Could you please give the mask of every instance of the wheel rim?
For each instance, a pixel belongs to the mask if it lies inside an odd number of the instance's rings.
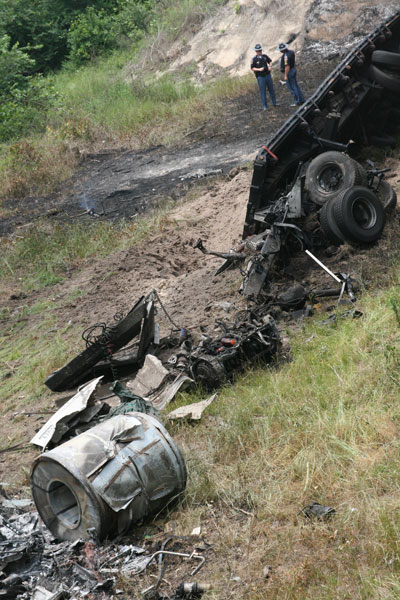
[[[353,202],[351,209],[352,216],[357,225],[362,229],[366,230],[372,228],[375,224],[377,220],[377,216],[375,207],[369,202],[362,197],[357,197]]]
[[[317,181],[320,188],[325,192],[332,192],[340,188],[343,180],[343,175],[342,171],[338,165],[334,164],[326,164],[320,172],[317,177]]]

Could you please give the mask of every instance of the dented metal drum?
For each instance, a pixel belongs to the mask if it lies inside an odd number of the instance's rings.
[[[162,424],[155,418],[145,414],[133,412],[111,418],[37,458],[33,466],[31,476],[31,489],[37,509],[45,524],[56,537],[66,540],[113,537],[125,531],[134,523],[146,516],[160,510],[172,499],[182,493],[186,485],[186,468],[181,452]]]

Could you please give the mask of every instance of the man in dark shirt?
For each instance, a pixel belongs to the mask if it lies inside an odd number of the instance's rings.
[[[295,106],[303,104],[305,100],[302,92],[297,83],[296,77],[295,54],[292,50],[289,49],[285,43],[279,43],[278,49],[282,54],[280,66],[280,69],[284,76],[288,88],[294,98],[294,103],[290,106]]]
[[[254,48],[256,55],[253,57],[250,69],[254,72],[258,82],[263,110],[267,110],[267,103],[266,92],[267,86],[273,105],[278,106],[276,100],[272,78],[270,73],[272,60],[267,55],[262,53],[262,47],[259,43]]]

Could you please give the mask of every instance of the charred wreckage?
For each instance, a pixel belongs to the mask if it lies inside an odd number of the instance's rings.
[[[346,273],[334,273],[313,254],[320,249],[343,244],[372,244],[382,235],[386,214],[396,206],[396,193],[385,179],[386,169],[380,170],[368,159],[363,166],[349,155],[355,145],[393,145],[395,133],[400,124],[400,11],[368,35],[343,60],[317,90],[259,151],[255,160],[242,243],[226,253],[208,251],[200,239],[195,246],[204,253],[216,255],[225,260],[216,274],[238,265],[244,277],[240,291],[248,298],[248,309],[233,316],[230,323],[219,321],[220,335],[212,337],[203,332],[198,339],[172,320],[156,291],[140,299],[125,317],[119,315],[113,325],[97,324],[83,333],[86,349],[45,381],[53,392],[79,388],[31,440],[44,451],[33,463],[31,478],[32,495],[41,518],[52,534],[42,531],[32,513],[10,514],[4,500],[0,505],[0,597],[45,599],[113,596],[118,573],[138,574],[157,558],[159,573],[156,584],[143,592],[143,597],[162,599],[159,591],[168,555],[195,562],[191,575],[196,575],[207,558],[198,545],[189,549],[170,537],[149,551],[129,544],[111,546],[104,555],[98,548],[100,541],[130,531],[133,524],[159,511],[184,493],[187,469],[181,452],[161,422],[161,412],[179,391],[192,384],[211,391],[222,385],[249,361],[273,361],[280,347],[279,331],[269,309],[275,304],[285,310],[303,308],[311,292],[299,284],[274,297],[269,289],[275,262],[302,251],[328,273],[335,282],[333,289],[312,290],[312,297],[348,295],[351,304],[355,299],[353,279]],[[199,419],[204,408],[214,400],[215,394],[208,399],[172,412],[167,417]],[[198,598],[208,585],[183,581],[170,598]],[[162,310],[171,323],[171,335],[162,338],[156,316]],[[103,378],[112,381],[111,394],[98,393]],[[124,386],[117,379],[129,374],[136,377]],[[57,578],[63,585],[54,587]]]
[[[372,244],[382,235],[386,214],[397,205],[396,192],[385,179],[386,169],[379,170],[370,159],[362,165],[349,155],[351,148],[370,145],[395,147],[395,137],[400,125],[400,13],[396,13],[390,20],[376,28],[345,57],[313,94],[258,152],[255,162],[243,233],[243,242],[239,247],[221,256],[225,261],[218,273],[249,258],[245,270],[241,291],[248,296],[255,297],[267,286],[270,271],[277,258],[303,250],[310,251],[332,244],[338,247],[345,242],[359,244]],[[198,248],[207,253],[199,239]]]

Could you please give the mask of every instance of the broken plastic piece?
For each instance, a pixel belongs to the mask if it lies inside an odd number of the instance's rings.
[[[68,430],[68,423],[77,415],[83,412],[87,407],[90,399],[102,377],[98,377],[87,384],[80,390],[63,406],[54,414],[31,440],[31,443],[44,449],[52,442],[57,443]]]
[[[200,420],[204,410],[216,399],[217,395],[216,393],[204,400],[199,402],[177,408],[168,414],[168,419],[173,420],[185,419],[194,420]]]
[[[147,354],[145,360],[144,365],[138,373],[133,381],[129,382],[128,386],[133,392],[143,398],[147,398],[151,393],[160,388],[169,375],[169,371],[163,366],[160,360],[151,354]]]
[[[154,332],[154,325],[151,329],[151,324],[142,323],[143,319],[152,321],[154,318],[154,310],[152,310],[146,298],[142,297],[127,315],[125,318],[109,329],[107,343],[111,351],[114,352],[124,346],[142,331],[140,352],[143,354],[151,340],[150,330]],[[61,391],[69,389],[90,378],[88,374],[91,368],[104,358],[104,343],[101,341],[96,341],[87,348],[66,365],[53,373],[46,379],[45,384],[53,391]]]
[[[302,513],[309,519],[315,518],[320,519],[325,519],[329,518],[336,512],[334,508],[328,506],[324,506],[318,503],[314,502],[302,508]]]

